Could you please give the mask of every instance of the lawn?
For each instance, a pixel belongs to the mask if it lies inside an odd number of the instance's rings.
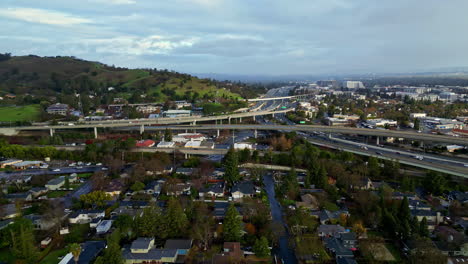
[[[388,248],[388,246],[383,242],[379,242],[370,240],[368,241],[363,241],[361,244],[361,250],[364,256],[366,256],[368,260],[369,259],[378,261],[391,262],[396,261],[395,257],[394,256]]]
[[[0,107],[0,122],[4,122],[27,121],[33,121],[37,119],[39,115],[40,110],[39,105],[29,105],[25,106],[21,106],[13,107],[15,106],[4,107]]]
[[[39,263],[42,264],[56,264],[60,262],[60,261],[59,257],[63,257],[64,256],[69,252],[65,249],[60,249],[51,252]]]

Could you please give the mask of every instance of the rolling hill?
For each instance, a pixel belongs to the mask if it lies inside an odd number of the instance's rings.
[[[170,100],[206,101],[211,100],[237,100],[241,98],[256,97],[259,92],[263,92],[263,88],[251,86],[237,82],[219,81],[198,78],[190,75],[162,69],[129,69],[110,66],[97,62],[83,60],[72,57],[41,57],[33,55],[25,56],[11,56],[7,54],[0,54],[0,97],[9,94],[17,95],[13,103],[17,105],[38,104],[45,101],[67,103],[73,105],[77,104],[76,96],[80,95],[81,101],[85,110],[101,104],[112,103],[115,98],[122,98],[131,103],[154,102],[164,102]]]

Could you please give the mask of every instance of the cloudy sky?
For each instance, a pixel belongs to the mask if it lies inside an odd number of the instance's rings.
[[[166,68],[189,73],[259,74],[283,75],[298,74],[393,72],[419,71],[445,67],[468,66],[468,27],[468,0],[280,0],[16,0],[0,0],[0,52],[10,52],[16,55],[36,54],[45,56],[68,55],[132,68],[145,67]]]

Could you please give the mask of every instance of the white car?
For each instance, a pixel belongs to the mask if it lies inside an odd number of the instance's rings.
[[[62,170],[58,169],[55,169],[52,171],[56,172],[60,172]]]

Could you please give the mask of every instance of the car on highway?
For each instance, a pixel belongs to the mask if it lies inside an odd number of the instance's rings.
[[[60,172],[62,170],[58,169],[53,169],[54,172]]]
[[[383,153],[378,151],[376,151],[376,154],[379,155],[383,155]]]
[[[400,155],[402,154],[399,152],[395,152],[395,154]]]
[[[414,157],[414,158],[419,160],[423,160],[423,157],[418,155],[417,155],[415,156]]]
[[[464,167],[468,167],[468,164],[464,164]]]

